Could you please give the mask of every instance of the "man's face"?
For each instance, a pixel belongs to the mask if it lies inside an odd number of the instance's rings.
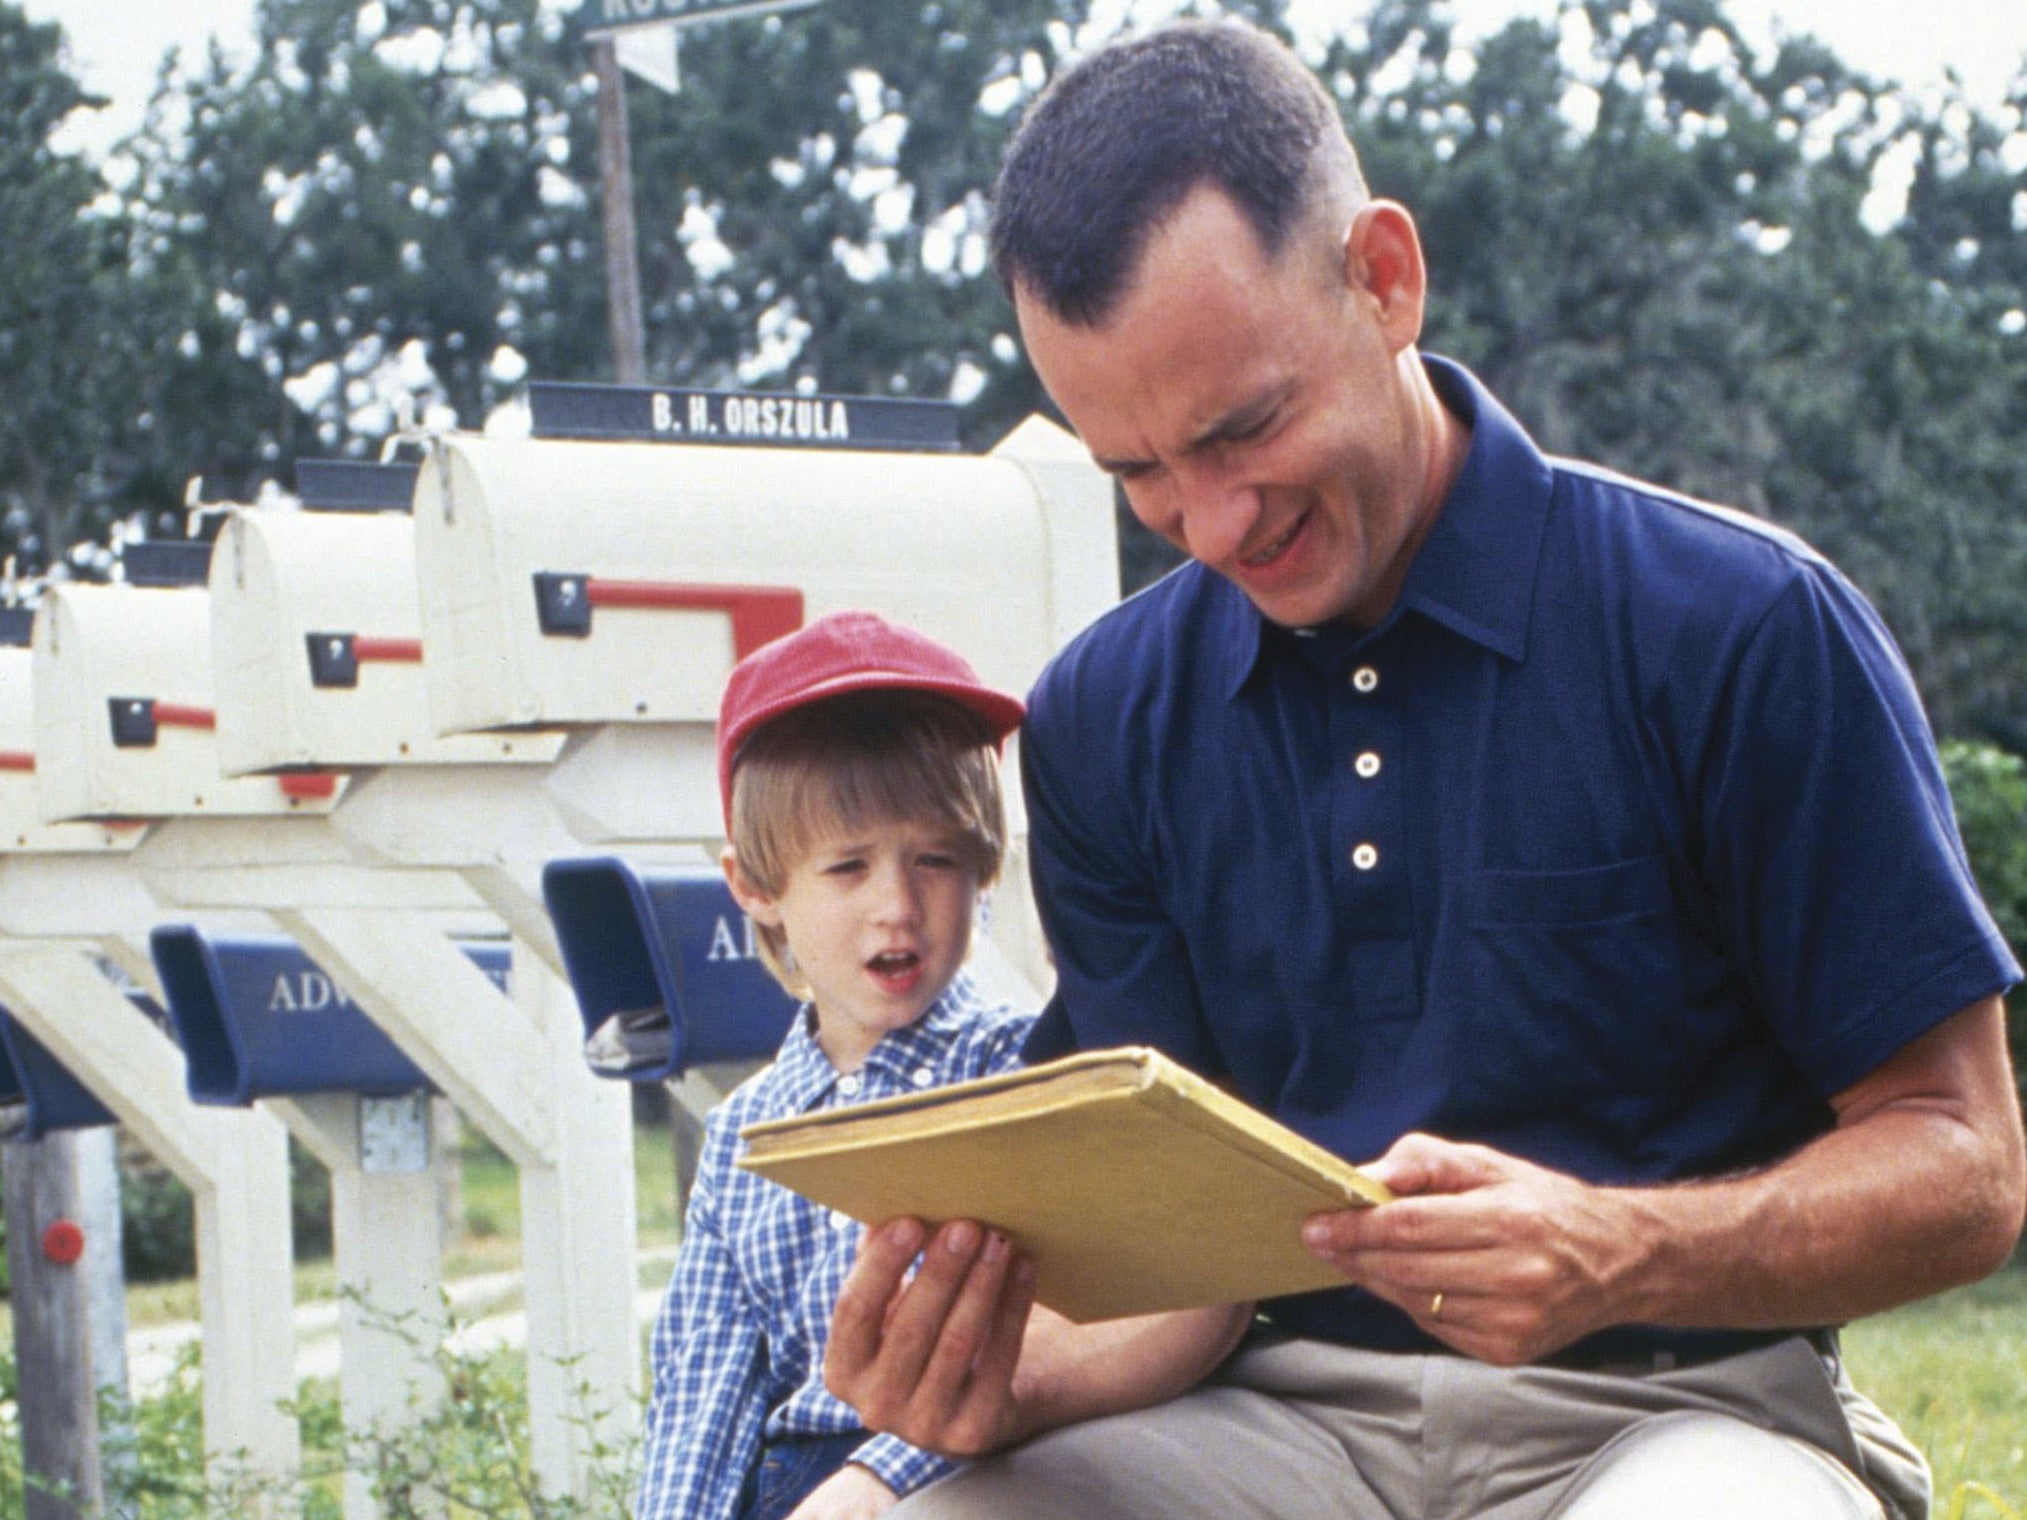
[[[1146,527],[1237,584],[1268,619],[1293,627],[1346,617],[1370,626],[1390,605],[1429,516],[1420,505],[1428,479],[1428,439],[1405,376],[1420,315],[1419,255],[1413,259],[1412,321],[1403,320],[1398,282],[1372,278],[1368,261],[1337,246],[1325,248],[1314,228],[1297,227],[1277,258],[1269,260],[1242,215],[1221,191],[1197,188],[1152,236],[1117,307],[1096,328],[1063,322],[1023,289],[1015,303],[1029,354],[1043,383],[1099,463],[1120,480],[1132,510]]]

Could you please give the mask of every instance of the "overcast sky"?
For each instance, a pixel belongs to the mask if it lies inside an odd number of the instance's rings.
[[[1815,32],[1848,62],[1873,74],[1915,84],[1931,83],[1953,66],[1982,101],[1997,102],[2027,53],[2027,0],[1729,0],[1729,10],[1752,35],[1775,20],[1791,31]],[[200,51],[212,35],[243,57],[250,48],[254,0],[18,0],[33,18],[61,21],[69,41],[71,67],[90,88],[113,101],[97,122],[79,123],[72,140],[85,147],[102,145],[138,125],[158,64],[168,47]],[[1555,0],[1453,0],[1453,10],[1471,29],[1492,29],[1512,14],[1551,14]],[[1292,0],[1298,9],[1326,16],[1348,7],[1363,9],[1362,0]]]

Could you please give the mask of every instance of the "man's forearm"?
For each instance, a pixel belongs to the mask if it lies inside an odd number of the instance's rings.
[[[1847,1321],[1984,1275],[2003,1262],[2019,1238],[2023,1188],[2020,1119],[2005,1063],[2003,1013],[1996,1000],[1966,1011],[1905,1051],[1906,1068],[1892,1091],[1873,1091],[1863,1082],[1839,1098],[1839,1127],[1773,1167],[1757,1174],[1673,1188],[1621,1191],[1638,1248],[1613,1319],[1673,1324],[1776,1327]]]

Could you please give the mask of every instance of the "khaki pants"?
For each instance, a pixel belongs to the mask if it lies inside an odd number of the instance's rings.
[[[1300,1339],[1251,1340],[1206,1385],[1163,1406],[1059,1430],[946,1479],[901,1504],[892,1520],[1582,1520],[1924,1520],[1930,1500],[1927,1465],[1886,1417],[1852,1388],[1835,1358],[1798,1336],[1761,1349],[1682,1369],[1499,1369],[1456,1356],[1386,1355]]]

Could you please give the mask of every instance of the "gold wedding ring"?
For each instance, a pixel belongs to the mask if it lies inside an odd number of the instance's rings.
[[[1434,1294],[1430,1307],[1429,1316],[1432,1321],[1440,1319],[1445,1297],[1444,1293],[1440,1291]]]

